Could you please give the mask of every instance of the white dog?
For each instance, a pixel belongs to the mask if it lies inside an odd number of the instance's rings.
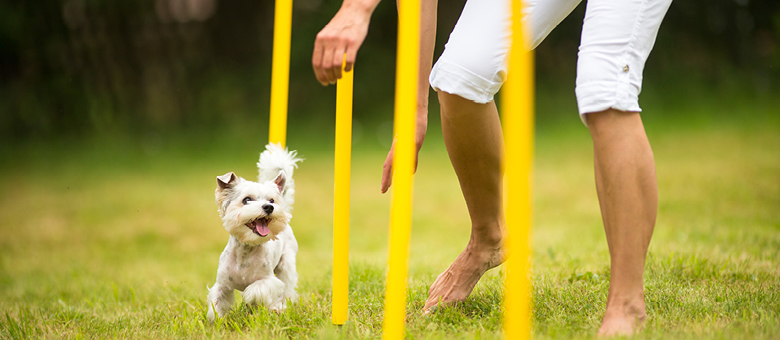
[[[222,317],[230,310],[234,301],[234,289],[242,291],[243,300],[249,306],[263,305],[270,310],[281,311],[285,309],[288,299],[293,301],[297,298],[296,289],[298,278],[296,267],[297,242],[289,224],[294,196],[293,170],[301,159],[296,158],[296,152],[287,150],[276,144],[269,144],[260,156],[258,183],[239,178],[232,172],[217,177],[216,202],[224,226],[230,235],[227,245],[220,257],[215,285],[208,290],[208,321],[213,322],[216,314]]]

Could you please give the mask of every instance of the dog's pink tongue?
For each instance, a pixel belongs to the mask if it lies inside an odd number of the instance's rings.
[[[255,221],[255,228],[258,233],[263,237],[267,236],[270,232],[270,230],[268,227],[267,220],[263,218]]]

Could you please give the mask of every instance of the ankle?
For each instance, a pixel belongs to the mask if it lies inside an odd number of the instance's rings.
[[[643,322],[646,318],[646,307],[643,295],[638,296],[610,298],[607,304],[605,315],[608,316],[612,315],[629,316],[635,317],[638,322]]]
[[[621,336],[629,336],[641,331],[644,326],[647,316],[645,308],[644,297],[641,291],[636,294],[619,294],[611,291],[608,300],[604,317],[598,332],[599,336],[609,337],[618,335]]]
[[[499,223],[487,223],[479,225],[473,225],[469,242],[469,247],[476,250],[495,250],[501,248],[503,245],[505,236],[504,235],[502,225]]]

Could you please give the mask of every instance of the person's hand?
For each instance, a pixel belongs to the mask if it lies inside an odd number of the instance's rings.
[[[346,53],[346,71],[350,71],[354,65],[357,52],[366,37],[371,15],[378,1],[372,0],[345,0],[340,9],[327,25],[317,34],[315,42],[312,60],[313,70],[318,81],[324,86],[334,83],[342,77],[342,64]]]
[[[415,134],[415,153],[414,172],[416,172],[418,163],[419,153],[424,141],[427,128],[427,109],[419,108],[417,116],[417,124]],[[383,172],[381,186],[381,192],[386,193],[392,183],[394,149],[396,140],[394,137],[392,145],[383,166]]]

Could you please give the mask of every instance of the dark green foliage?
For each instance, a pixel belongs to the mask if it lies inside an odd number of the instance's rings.
[[[204,129],[237,121],[254,128],[243,133],[266,133],[273,30],[273,2],[201,0],[197,1],[147,0],[130,2],[94,0],[46,1],[8,1],[0,3],[0,135],[5,142],[49,136],[128,133],[136,137],[182,129]],[[673,1],[646,69],[645,92],[660,98],[679,93],[696,92],[698,87],[713,87],[721,95],[732,95],[734,90],[767,95],[780,90],[780,3],[769,0]],[[339,1],[299,0],[295,2],[290,85],[290,124],[315,126],[333,120],[334,90],[321,88],[312,77],[310,61],[314,37],[338,9]],[[392,110],[396,27],[396,12],[392,1],[378,6],[367,39],[358,57],[355,97],[355,120],[374,126],[389,119]],[[584,2],[548,38],[537,50],[538,92],[572,92],[580,27],[585,8]],[[440,4],[436,55],[440,53],[463,5],[463,0]],[[200,4],[200,9],[186,16],[175,4]],[[698,80],[673,86],[683,79]],[[437,111],[434,99],[431,112]]]

